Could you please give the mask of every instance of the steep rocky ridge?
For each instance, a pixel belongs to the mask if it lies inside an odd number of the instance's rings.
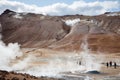
[[[120,16],[120,12],[114,13],[115,14],[109,12],[107,13],[95,16],[75,15],[55,16],[44,15],[31,13],[17,13],[13,11],[9,10],[5,10],[0,16],[0,21],[2,28],[3,41],[7,44],[7,43],[12,42],[17,42],[21,44],[23,48],[24,47],[29,47],[46,48],[57,49],[61,50],[61,49],[70,51],[77,50],[81,50],[80,46],[83,41],[85,36],[87,36],[87,41],[89,45],[89,49],[90,49],[93,51],[110,52],[114,53],[116,52],[120,52]],[[75,24],[76,25],[70,26],[66,25],[65,21],[68,20],[72,20],[77,18],[81,19],[79,20],[81,21]]]
[[[37,15],[33,13],[29,13],[27,14],[23,13],[22,15],[22,13],[18,13],[7,10],[1,15],[0,20],[2,27],[2,31],[3,39],[5,43],[13,42],[17,42],[21,44],[24,47],[43,47],[52,43],[57,40],[59,40],[64,37],[68,32],[69,34],[70,27],[66,27],[68,26],[64,24],[64,22],[59,19],[53,17],[41,15],[37,14],[39,15]],[[16,17],[14,16],[18,15],[18,17]],[[22,18],[19,18],[20,17]]]

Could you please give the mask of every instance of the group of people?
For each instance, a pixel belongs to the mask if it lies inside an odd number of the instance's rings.
[[[107,68],[110,67],[114,67],[116,70],[117,66],[117,63],[115,62],[109,61],[111,62],[107,62],[106,64]],[[77,64],[80,65],[81,65],[81,61],[78,61]]]
[[[109,61],[111,62],[107,62],[106,64],[107,68],[110,67],[114,66],[115,70],[117,67],[117,63],[115,62]]]

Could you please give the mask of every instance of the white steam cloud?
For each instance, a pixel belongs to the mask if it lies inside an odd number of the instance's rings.
[[[101,67],[101,64],[102,60],[101,62],[102,58],[101,60],[99,58],[99,61],[96,61],[96,57],[92,54],[88,48],[87,37],[86,35],[83,40],[83,44],[82,42],[81,47],[83,50],[80,54],[80,55],[82,59],[81,61],[84,62],[83,64],[86,70],[87,73],[87,71],[91,71],[95,70],[99,71]]]
[[[12,62],[10,61],[16,59],[16,57],[18,57],[22,56],[22,51],[21,53],[20,48],[18,44],[19,43],[10,43],[7,45],[5,45],[3,41],[2,42],[0,38],[0,66],[1,64],[0,69],[5,70],[9,69],[7,70],[11,69],[8,67],[10,62]]]
[[[88,71],[95,70],[99,71],[101,66],[100,61],[100,60],[97,62],[94,57],[89,51],[86,39],[83,42],[82,46],[80,46],[84,49],[83,50],[79,55],[75,55],[75,53],[69,53],[69,55],[67,54],[65,54],[61,56],[62,55],[57,55],[57,54],[52,57],[47,58],[43,58],[43,60],[47,62],[47,64],[34,65],[33,63],[31,66],[31,63],[39,61],[42,61],[42,59],[41,57],[37,57],[33,54],[31,53],[27,54],[27,56],[20,51],[20,48],[18,44],[16,43],[12,44],[14,43],[7,44],[9,45],[7,47],[1,40],[0,43],[0,66],[1,64],[0,68],[1,70],[14,71],[23,73],[27,73],[35,76],[40,76],[59,77],[63,75],[65,73],[63,72],[68,72],[75,73],[76,71],[82,73],[84,73]],[[78,61],[81,61],[81,65],[77,64]],[[18,60],[16,61],[15,62],[15,63],[12,64],[12,60],[14,62],[14,60]]]
[[[75,53],[60,55],[57,54],[57,52],[54,56],[45,58],[40,57],[36,57],[35,55],[31,53],[27,54],[21,52],[20,47],[18,44],[19,43],[9,43],[7,46],[1,39],[1,35],[0,38],[0,69],[1,70],[14,71],[23,73],[27,73],[36,76],[47,76],[51,77],[52,76],[57,77],[62,76],[64,72],[68,72],[75,73],[76,71],[82,73],[83,71],[83,73],[88,71],[95,70],[99,71],[101,66],[100,61],[96,61],[93,55],[91,55],[90,51],[89,51],[87,43],[87,38],[83,39],[83,43],[81,47],[82,47],[83,51],[78,55],[75,55]],[[41,61],[43,60],[47,62],[47,64],[37,65],[31,64],[34,62]],[[74,19],[76,20],[71,21],[72,25],[81,20],[77,19]],[[81,65],[77,64],[78,61],[81,61]],[[44,52],[43,54],[45,54]]]
[[[95,56],[91,54],[88,48],[87,41],[87,40],[86,36],[84,40],[83,38],[83,44],[81,46],[83,50],[84,51],[80,52],[77,56],[76,53],[71,53],[62,55],[62,56],[56,53],[57,54],[52,57],[46,58],[35,57],[36,56],[32,54],[28,54],[30,55],[28,56],[23,60],[14,65],[12,68],[15,68],[13,69],[19,72],[26,73],[36,76],[40,77],[39,76],[59,77],[65,74],[63,73],[66,72],[77,73],[75,72],[83,73],[87,73],[85,72],[95,70],[99,71],[101,67],[101,61],[100,59],[97,61]],[[42,60],[47,62],[47,64],[33,65],[29,65],[29,63],[40,61],[42,61]],[[81,65],[80,65],[76,62],[81,61]]]
[[[65,25],[71,26],[73,26],[77,23],[81,21],[80,20],[78,17],[77,19],[69,20],[63,21],[67,24]]]
[[[83,69],[83,67],[78,65],[77,62],[77,60],[75,60],[75,57],[72,53],[71,55],[67,56],[69,55],[65,55],[61,57],[59,57],[59,55],[55,57],[53,58],[55,59],[50,59],[48,60],[48,64],[45,65],[35,66],[32,67],[24,70],[23,72],[29,73],[29,74],[37,76],[47,76],[52,77],[50,76],[56,77],[60,77],[63,72],[72,72],[79,71]]]
[[[77,0],[76,2],[76,0],[72,3],[71,4],[61,3],[55,3],[51,5],[43,6],[45,7],[40,7],[36,5],[31,5],[16,1],[4,0],[0,0],[0,13],[2,13],[5,9],[9,9],[19,12],[29,12],[38,13],[52,15],[70,15],[77,14],[92,15],[96,15],[101,14],[107,12],[109,12],[115,10],[119,11],[120,7],[120,5],[118,4],[120,4],[119,0],[117,1],[118,0],[108,1],[109,0],[103,1],[99,0],[99,1],[90,2],[86,2],[83,0]]]

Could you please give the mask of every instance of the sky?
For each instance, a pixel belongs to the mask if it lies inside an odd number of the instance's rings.
[[[95,15],[102,14],[106,12],[109,12],[120,11],[120,0],[0,0],[0,14],[6,9],[10,9],[14,11],[21,12],[27,12],[36,13],[48,15],[71,15],[78,14],[91,15]]]

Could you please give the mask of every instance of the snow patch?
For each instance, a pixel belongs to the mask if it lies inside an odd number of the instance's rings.
[[[120,13],[111,13],[109,14],[105,14],[108,16],[120,16]]]
[[[15,18],[22,19],[23,17],[18,13],[16,13],[13,17]]]
[[[40,18],[41,20],[45,19],[45,16],[41,16]]]
[[[63,21],[67,24],[66,25],[70,26],[74,26],[76,23],[80,22],[80,19],[78,18],[76,19],[71,19],[73,20],[69,19],[71,20],[67,20]]]

